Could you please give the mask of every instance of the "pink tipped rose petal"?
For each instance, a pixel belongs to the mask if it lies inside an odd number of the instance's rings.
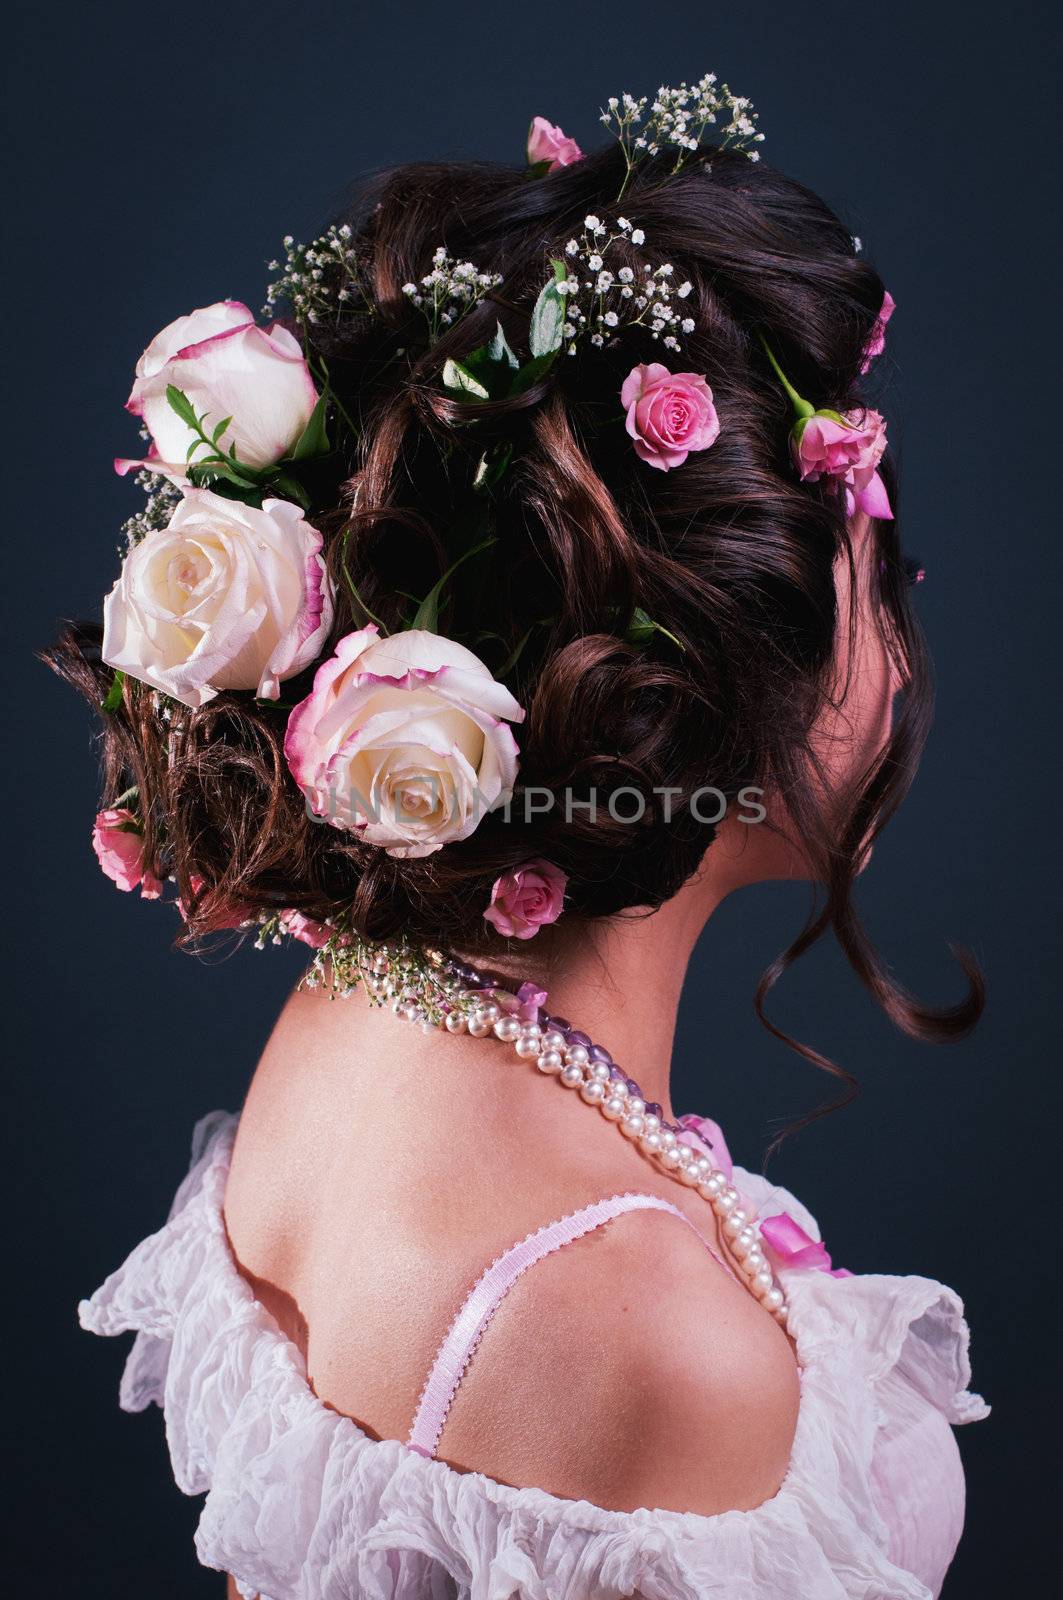
[[[294,447],[311,416],[319,398],[302,349],[295,337],[278,323],[266,328],[258,327],[248,306],[229,300],[196,310],[173,321],[154,338],[140,358],[126,409],[142,420],[153,441],[144,462],[121,459],[114,464],[120,476],[142,466],[180,483],[187,482],[187,453],[197,436],[170,406],[166,391],[171,385],[184,392],[198,415],[205,415],[208,434],[228,418],[219,443],[223,453],[234,447],[238,459],[253,468],[269,466],[284,458]],[[193,461],[207,452],[202,447],[192,456]]]

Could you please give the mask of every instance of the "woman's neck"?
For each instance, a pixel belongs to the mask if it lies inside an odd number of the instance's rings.
[[[638,1082],[648,1101],[658,1101],[670,1119],[669,1075],[676,1020],[689,951],[676,950],[670,940],[652,937],[657,917],[640,918],[639,923],[598,929],[549,952],[529,950],[525,958],[514,954],[498,962],[481,961],[480,965],[504,975],[515,988],[526,980],[547,993],[546,1009],[554,1016],[561,1016],[610,1052],[616,1062]]]
[[[361,1127],[401,1128],[403,1156],[423,1173],[446,1162],[458,1143],[463,1147],[470,1127],[503,1161],[518,1162],[523,1143],[533,1131],[540,1160],[555,1158],[559,1171],[571,1160],[572,1140],[586,1124],[577,1101],[545,1094],[538,1074],[497,1070],[507,1052],[481,1038],[413,1026],[355,996],[350,1005],[330,1005],[320,992],[294,996],[274,1039],[288,1072],[292,1059],[314,1063],[314,1082],[329,1087],[336,1116],[354,1095]],[[523,945],[470,957],[477,970],[495,972],[515,990],[526,981],[547,992],[546,1010],[564,1018],[610,1052],[651,1102],[659,1103],[666,1119],[674,1120],[669,1083],[672,1049],[679,1002],[689,957],[707,919],[733,884],[724,873],[701,872],[660,909],[578,924],[561,922]],[[735,858],[722,850],[716,859],[723,865]]]

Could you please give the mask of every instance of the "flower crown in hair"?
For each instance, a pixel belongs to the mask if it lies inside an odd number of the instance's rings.
[[[518,779],[523,708],[503,681],[516,655],[494,673],[469,646],[438,631],[447,584],[495,541],[491,536],[466,549],[390,635],[364,603],[347,568],[345,530],[339,566],[366,621],[327,652],[337,597],[317,521],[335,502],[319,489],[329,457],[356,458],[362,439],[313,346],[310,331],[377,314],[350,226],[340,224],[305,246],[287,237],[268,292],[265,327],[242,302],[222,301],[179,318],[160,331],[139,359],[127,409],[139,419],[149,447],[143,459],[116,461],[119,474],[134,473],[147,499],[126,524],[122,571],[104,606],[103,660],[114,672],[102,709],[109,715],[147,691],[164,721],[204,706],[221,693],[247,697],[285,720],[284,758],[311,816],[397,858],[418,859],[470,837],[485,816],[509,803]],[[514,351],[499,320],[491,340],[441,366],[441,387],[469,410],[540,386],[559,358],[641,339],[661,357],[633,364],[618,393],[631,448],[646,468],[667,473],[715,443],[723,426],[706,375],[667,364],[696,326],[689,282],[645,254],[645,229],[620,211],[611,220],[592,214],[558,250],[529,318],[526,352]],[[652,101],[611,98],[600,119],[618,136],[625,170],[616,206],[641,163],[671,155],[673,172],[695,160],[712,170],[702,137],[758,160],[756,118],[750,103],[708,74],[692,87],[660,88]],[[795,392],[766,343],[767,356],[796,409],[791,447],[802,479],[835,478],[851,508],[891,516],[878,468],[886,438],[879,414],[819,411]],[[441,243],[421,277],[402,286],[412,316],[410,346],[430,348],[480,303],[498,298],[502,277],[450,255]],[[567,880],[556,866],[536,859],[498,878],[484,915],[504,937],[526,939],[561,913]],[[92,840],[102,867],[120,888],[157,897],[167,863],[144,855],[145,823],[134,788],[98,816]],[[212,905],[214,926],[259,925],[259,943],[288,934],[325,951],[334,968],[361,964],[365,953],[351,929],[325,927],[290,909],[267,915],[239,905]],[[575,140],[536,116],[526,145],[529,177],[541,178],[583,159]],[[510,447],[484,451],[469,488],[488,499],[509,466]],[[618,626],[635,647],[666,631],[638,609]],[[292,705],[281,703],[282,686],[313,669],[313,681]],[[891,301],[876,326],[866,361],[880,351]]]

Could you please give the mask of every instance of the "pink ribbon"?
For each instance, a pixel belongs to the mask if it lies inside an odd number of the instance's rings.
[[[515,1016],[524,1022],[535,1023],[539,1021],[540,1008],[545,1005],[549,995],[546,991],[529,982],[524,982],[515,995],[508,990],[497,988],[487,991],[488,995],[496,1001],[507,1014]]]
[[[853,1276],[847,1269],[833,1269],[830,1256],[822,1242],[815,1240],[788,1214],[782,1213],[763,1219],[760,1224],[760,1232],[775,1256],[786,1266],[824,1271],[836,1278]]]
[[[721,1127],[713,1119],[692,1114],[685,1114],[678,1118],[678,1124],[684,1130],[677,1137],[679,1142],[697,1150],[708,1149],[716,1166],[730,1182],[733,1176],[733,1163]]]

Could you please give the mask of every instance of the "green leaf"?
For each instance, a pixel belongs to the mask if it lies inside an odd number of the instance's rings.
[[[533,358],[555,354],[562,344],[562,329],[565,319],[564,297],[558,293],[557,285],[567,273],[564,269],[564,264],[553,261],[554,277],[542,289],[533,308],[529,330],[529,347]],[[559,265],[563,269],[561,276],[557,275]]]
[[[100,706],[101,711],[106,714],[114,714],[122,704],[124,686],[126,679],[125,671],[116,670],[110,687]]]
[[[232,416],[228,416],[218,423],[211,435],[211,442],[216,445],[219,441],[222,435],[232,422]]]
[[[199,458],[194,464],[201,467],[217,462],[226,462],[229,458],[216,451],[214,451]],[[186,463],[190,462],[196,451],[201,448],[205,448],[210,452],[210,447],[204,439],[194,439],[186,452]]]
[[[510,393],[515,394],[521,393],[532,386],[550,370],[556,359],[559,351],[555,350],[543,355],[535,357],[529,362],[525,363],[513,377]]]
[[[508,365],[511,369],[516,370],[519,365],[518,359],[508,343],[500,321],[496,325],[496,332],[490,343],[486,347],[486,352],[490,360],[495,363]]]
[[[489,391],[468,367],[453,359],[448,359],[444,364],[442,381],[445,389],[465,397],[486,400],[490,398]]]
[[[327,394],[321,394],[302,433],[296,443],[289,458],[294,461],[299,461],[328,455],[330,448],[326,424]]]
[[[529,163],[526,168],[525,175],[527,179],[535,179],[543,177],[547,175],[551,169],[553,163],[549,158],[541,161],[533,163]]]
[[[264,491],[262,486],[245,481],[225,458],[219,457],[209,462],[192,464],[187,475],[195,488],[207,488],[224,498],[234,500],[257,508],[261,507]]]
[[[453,574],[465,561],[496,542],[495,536],[491,535],[467,551],[450,566],[421,602],[411,624],[411,629],[417,629],[433,632],[437,631],[439,604],[444,587]]]
[[[296,478],[286,473],[280,473],[268,483],[267,493],[275,493],[277,497],[292,501],[304,510],[308,510],[310,506],[310,500],[306,491]]]
[[[477,466],[473,481],[473,489],[482,492],[494,487],[502,479],[512,459],[513,447],[511,441],[484,451]]]
[[[685,653],[685,647],[678,638],[668,630],[651,619],[642,607],[636,607],[624,635],[625,641],[641,648],[648,644],[655,633],[660,633],[670,640],[676,647]]]
[[[507,657],[496,670],[494,675],[499,679],[504,679],[509,672],[515,667],[536,625],[533,623],[527,630]]]
[[[193,407],[186,394],[171,383],[166,390],[166,399],[171,408],[181,420],[194,430],[198,431],[199,427],[198,419]]]

